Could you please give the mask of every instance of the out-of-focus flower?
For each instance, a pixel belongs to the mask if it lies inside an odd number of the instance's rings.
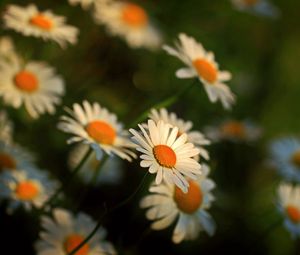
[[[300,186],[294,186],[290,184],[284,183],[283,183],[279,186],[278,191],[278,197],[279,199],[278,204],[279,211],[285,216],[284,225],[291,234],[293,238],[296,238],[300,236]]]
[[[78,173],[83,181],[88,184],[96,184],[105,183],[114,184],[119,183],[121,179],[123,174],[122,169],[121,159],[114,157],[109,157],[99,171],[98,167],[100,163],[103,159],[103,155],[100,160],[100,161],[96,158],[96,154],[93,152],[86,161],[83,165],[81,171]],[[88,150],[88,146],[83,144],[78,144],[71,153],[69,159],[69,164],[71,169],[73,169],[77,166]]]
[[[36,62],[34,61],[23,64],[21,59],[14,62],[8,62],[0,61],[0,95],[3,99],[5,104],[11,105],[15,108],[20,108],[23,103],[31,117],[36,118],[41,114],[47,112],[51,114],[55,113],[55,105],[59,104],[61,99],[60,97],[64,94],[64,83],[61,77],[55,74],[55,70],[43,62]]]
[[[180,59],[187,67],[182,68],[176,71],[176,76],[179,78],[190,78],[197,77],[202,82],[210,100],[213,103],[220,99],[225,109],[230,109],[235,100],[235,97],[228,86],[223,82],[225,82],[231,79],[231,74],[227,71],[220,71],[218,64],[215,60],[214,53],[209,51],[209,52],[205,50],[201,43],[198,43],[194,38],[190,37],[185,34],[181,33],[179,36],[179,43],[175,42],[176,49],[164,44],[163,48],[167,53]]]
[[[41,208],[46,200],[51,196],[58,185],[57,181],[50,180],[48,174],[44,172],[32,168],[27,170],[22,170],[8,171],[4,172],[0,175],[1,193],[1,197],[4,199],[9,199],[8,212],[11,212],[18,207],[22,205],[24,206],[26,210],[31,210],[32,206],[37,208]]]
[[[283,138],[276,140],[272,143],[270,147],[271,153],[271,160],[277,169],[280,175],[289,181],[295,181],[300,182],[300,139],[293,137],[289,137],[287,138]]]
[[[8,61],[10,62],[17,61],[18,58],[14,48],[14,45],[10,37],[5,36],[0,38],[0,61]]]
[[[259,127],[248,121],[228,120],[226,120],[218,126],[212,127],[207,127],[205,132],[208,138],[215,142],[218,142],[223,140],[227,140],[236,142],[245,141],[249,142],[257,140],[261,135],[262,131]]]
[[[62,116],[61,121],[58,125],[58,128],[67,133],[75,134],[72,138],[68,139],[67,143],[82,142],[88,144],[94,149],[98,160],[100,160],[102,155],[101,149],[108,154],[111,155],[112,153],[126,160],[130,161],[136,156],[132,149],[136,146],[128,139],[128,132],[124,130],[121,124],[117,120],[117,116],[114,114],[109,112],[106,108],[102,107],[97,103],[90,104],[88,101],[84,101],[82,106],[76,103],[73,106],[73,110],[67,108],[66,111],[72,116]]]
[[[121,1],[105,1],[101,0],[96,2],[95,14],[94,15],[96,23],[102,24],[106,26],[109,33],[119,36],[125,39],[129,46],[134,48],[145,47],[151,49],[157,49],[161,45],[162,39],[160,32],[150,23],[149,17],[145,9],[138,5],[134,3]]]
[[[34,244],[38,255],[67,255],[75,248],[88,236],[97,223],[89,216],[83,213],[80,213],[76,216],[72,215],[69,211],[57,208],[53,210],[53,218],[46,216],[42,216],[41,223],[43,229],[40,235],[40,239]],[[108,254],[115,255],[116,252],[113,246],[108,242],[104,240],[106,233],[105,228],[100,228],[91,239],[78,250],[75,254],[78,255],[103,255]]]
[[[11,121],[9,120],[5,111],[0,111],[0,142],[9,143],[9,145],[12,141],[13,126]],[[0,147],[1,149],[1,145]],[[1,166],[1,162],[0,164]]]
[[[17,169],[26,169],[24,170],[31,169],[33,166],[33,162],[34,160],[32,155],[27,151],[19,146],[15,144],[8,144],[2,141],[0,141],[0,174],[4,171],[13,171]]]
[[[156,178],[155,180],[156,184],[160,184],[164,180],[168,183],[173,183],[186,193],[190,183],[186,180],[186,176],[192,179],[197,179],[198,175],[201,175],[201,165],[193,158],[199,154],[199,149],[192,144],[187,142],[187,135],[184,133],[178,136],[178,127],[173,127],[169,124],[165,123],[161,120],[156,123],[152,120],[148,120],[148,124],[143,127],[143,125],[138,125],[142,132],[142,134],[133,129],[128,130],[133,134],[133,139],[138,145],[136,149],[142,153],[141,157],[140,167],[149,168],[149,172],[152,174],[156,173]]]
[[[49,10],[43,11],[39,11],[35,5],[30,5],[26,7],[23,7],[15,5],[9,5],[3,17],[4,21],[4,25],[8,28],[12,29],[26,36],[42,37],[45,40],[52,40],[58,43],[62,47],[66,47],[67,43],[75,44],[77,42],[77,38],[79,30],[75,27],[65,24],[65,17],[55,15]]]
[[[78,5],[80,4],[83,9],[87,10],[90,6],[96,2],[96,0],[68,0],[71,5],[76,6],[74,5]]]
[[[153,121],[158,122],[159,120],[163,120],[166,123],[170,124],[175,127],[178,127],[178,136],[179,136],[184,133],[188,134],[187,135],[187,142],[194,143],[195,147],[199,149],[200,153],[199,155],[205,159],[208,160],[209,158],[209,154],[207,150],[202,146],[211,144],[210,143],[210,142],[201,132],[197,131],[191,131],[193,124],[191,121],[186,121],[180,118],[178,118],[176,114],[172,112],[170,113],[164,108],[159,109],[161,110],[152,109],[149,118],[155,120]]]
[[[147,195],[141,202],[141,207],[147,208],[146,217],[150,220],[154,221],[151,226],[152,229],[159,230],[163,229],[171,225],[175,221],[177,221],[172,239],[174,243],[178,243],[184,240],[192,240],[196,238],[201,230],[205,230],[209,235],[213,235],[215,231],[215,223],[210,215],[206,210],[209,209],[214,198],[210,191],[215,187],[215,183],[212,180],[207,178],[209,171],[209,167],[203,164],[203,175],[195,181],[189,180],[190,187],[187,193],[183,193],[179,188],[174,185],[165,183],[158,185],[153,184],[150,188],[151,195]]]
[[[231,0],[232,3],[237,10],[242,11],[248,12],[253,14],[275,18],[279,17],[280,13],[279,9],[272,4],[269,0]]]

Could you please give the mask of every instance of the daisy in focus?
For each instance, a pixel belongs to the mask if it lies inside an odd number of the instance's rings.
[[[214,221],[207,211],[210,207],[214,197],[211,193],[212,189],[215,187],[215,183],[207,177],[209,170],[208,166],[203,165],[203,175],[196,180],[195,181],[189,180],[190,186],[187,193],[183,193],[179,188],[174,185],[163,183],[159,185],[153,184],[150,188],[151,195],[146,196],[141,202],[140,204],[142,208],[147,208],[146,217],[150,220],[154,221],[151,226],[152,229],[159,230],[166,228],[176,221],[176,225],[173,232],[172,241],[175,243],[179,243],[184,240],[193,240],[197,238],[200,231],[204,230],[211,236],[214,234],[216,226]]]
[[[209,139],[210,139],[215,142],[219,142],[225,140],[233,141],[234,142],[238,142],[242,141],[251,142],[256,140],[261,136],[262,132],[261,128],[260,128],[251,122],[249,121],[227,120],[226,120],[218,126],[212,127],[207,127],[205,132]]]
[[[55,15],[49,10],[43,11],[39,11],[36,6],[31,4],[26,7],[23,7],[15,5],[8,5],[5,13],[3,18],[5,27],[16,31],[26,36],[30,36],[39,37],[45,40],[52,40],[58,43],[61,47],[65,48],[67,43],[74,44],[77,42],[77,38],[79,30],[75,27],[65,24],[65,17]]]
[[[205,159],[207,160],[209,159],[209,155],[208,151],[202,146],[208,145],[211,143],[210,142],[201,132],[197,131],[191,131],[193,124],[191,121],[186,121],[180,118],[178,118],[176,114],[172,112],[170,113],[164,108],[159,109],[161,110],[152,109],[149,118],[157,122],[160,120],[164,121],[166,123],[170,124],[175,127],[178,127],[178,134],[179,136],[184,133],[188,134],[187,135],[187,142],[194,143],[195,147],[199,149],[200,153],[199,155]]]
[[[15,144],[8,144],[2,141],[0,141],[0,174],[4,171],[13,171],[17,169],[26,169],[24,170],[31,169],[33,166],[34,159],[33,157],[29,152],[19,146]]]
[[[7,143],[11,143],[12,141],[13,126],[11,122],[8,118],[6,112],[2,111],[0,111],[0,145],[1,143],[2,142]],[[1,145],[0,147],[1,149]],[[1,162],[0,164],[1,166]]]
[[[46,200],[52,195],[54,190],[57,188],[58,184],[56,181],[50,180],[46,172],[43,172],[32,168],[26,171],[24,170],[6,171],[0,175],[0,182],[2,185],[1,195],[2,199],[9,199],[8,212],[10,213],[14,211],[17,207],[23,206],[27,210],[31,210],[33,206],[37,208],[41,208]]]
[[[214,103],[218,100],[220,100],[225,109],[230,109],[232,104],[235,102],[235,97],[228,86],[224,82],[231,80],[231,74],[227,71],[220,71],[219,66],[215,59],[213,52],[209,52],[204,49],[201,43],[199,43],[193,38],[182,33],[179,36],[179,43],[175,42],[176,49],[164,44],[163,48],[167,53],[180,59],[187,67],[182,68],[176,71],[176,76],[183,79],[197,77],[202,83],[208,95],[210,101]]]
[[[272,18],[276,18],[279,17],[280,13],[279,9],[272,4],[269,0],[231,0],[232,3],[235,8],[240,11],[243,11],[258,15],[264,16]]]
[[[103,158],[103,154],[99,162],[94,151],[85,162],[82,167],[81,171],[78,173],[83,181],[87,184],[115,184],[119,183],[123,175],[122,168],[122,164],[120,159],[116,157],[109,157],[101,168],[102,169],[98,169],[100,163]],[[86,154],[88,150],[89,146],[82,144],[78,144],[71,152],[69,158],[69,163],[70,169],[74,169],[79,163]]]
[[[76,216],[72,215],[69,211],[57,208],[53,210],[53,218],[46,216],[42,216],[41,221],[41,225],[43,229],[40,235],[40,239],[35,244],[35,248],[37,252],[37,255],[67,255],[79,245],[90,233],[93,229],[96,223],[91,217],[83,213],[80,213]],[[102,228],[100,228],[91,239],[76,252],[75,255],[107,255],[105,254],[115,255],[116,251],[110,243],[104,240],[107,232]]]
[[[293,181],[300,182],[300,139],[293,137],[283,138],[274,141],[270,146],[271,160],[274,165],[277,169],[280,175],[289,181]]]
[[[141,158],[140,166],[144,168],[149,168],[149,172],[152,174],[156,173],[155,183],[160,184],[163,180],[169,183],[174,184],[179,187],[182,191],[186,193],[189,187],[189,183],[186,178],[196,179],[201,173],[201,166],[193,157],[197,156],[200,152],[193,144],[187,142],[187,134],[178,135],[178,127],[173,127],[169,124],[165,123],[161,120],[156,123],[152,120],[148,120],[148,125],[138,125],[143,134],[133,129],[128,130],[133,134],[132,138],[137,144],[137,150],[142,153]]]
[[[133,48],[137,48],[144,47],[151,49],[156,49],[161,46],[162,38],[160,33],[151,23],[148,14],[144,8],[134,3],[123,1],[109,1],[101,0],[96,2],[95,15],[94,13],[95,20],[97,23],[105,25],[109,33],[119,36],[125,39],[129,46]]]
[[[61,77],[55,74],[55,70],[43,62],[36,62],[34,61],[23,64],[21,58],[17,61],[13,62],[8,62],[0,61],[0,97],[2,97],[5,104],[9,105],[15,108],[20,108],[23,103],[27,111],[32,118],[38,118],[40,114],[48,113],[53,114],[55,111],[55,105],[59,104],[61,100],[61,97],[64,93],[64,83]]]
[[[86,10],[96,2],[96,0],[69,0],[67,1],[71,4],[70,5],[74,6],[77,5],[81,5],[82,8]]]
[[[136,146],[128,139],[128,132],[124,130],[121,124],[117,120],[117,116],[114,114],[109,112],[106,108],[102,107],[97,103],[90,104],[88,101],[84,101],[82,106],[77,103],[73,105],[73,109],[66,109],[70,116],[62,116],[61,121],[58,125],[58,128],[63,131],[74,135],[72,138],[68,139],[67,143],[81,142],[89,145],[95,150],[97,159],[100,160],[102,155],[102,150],[109,155],[115,154],[121,158],[130,161],[136,157],[134,152],[131,150]]]
[[[283,183],[279,186],[278,191],[278,197],[279,201],[278,202],[279,206],[278,206],[280,211],[284,216],[285,220],[284,221],[284,225],[286,228],[291,234],[293,238],[296,238],[300,236],[300,186],[294,186],[290,184],[284,183]]]

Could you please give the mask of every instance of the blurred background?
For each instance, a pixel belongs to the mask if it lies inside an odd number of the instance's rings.
[[[200,82],[169,109],[184,119],[193,121],[195,130],[203,131],[207,126],[217,125],[226,119],[250,120],[263,129],[263,135],[257,142],[249,143],[228,141],[214,144],[208,147],[210,154],[211,178],[218,184],[214,192],[216,199],[210,211],[217,224],[216,234],[210,238],[203,231],[195,241],[175,245],[171,241],[173,226],[163,231],[150,231],[150,223],[145,217],[145,211],[139,208],[139,201],[146,194],[150,179],[146,181],[141,191],[125,206],[106,217],[103,224],[108,231],[108,240],[112,242],[120,254],[132,255],[162,254],[166,255],[187,254],[300,254],[300,243],[291,239],[290,235],[281,224],[281,217],[276,208],[276,191],[280,178],[268,163],[268,146],[272,139],[285,135],[299,135],[300,126],[299,115],[300,75],[298,64],[300,57],[300,21],[299,16],[300,2],[293,0],[275,0],[271,2],[280,10],[279,18],[271,18],[237,10],[229,0],[192,0],[184,1],[172,0],[141,0],[135,2],[145,8],[163,34],[165,43],[171,45],[180,31],[194,37],[203,44],[205,48],[214,52],[222,70],[229,70],[234,76],[228,84],[237,96],[237,102],[231,111],[224,110],[219,102],[211,105]],[[33,2],[41,9],[51,9],[55,13],[67,17],[68,23],[80,29],[79,42],[63,51],[57,44],[30,37],[25,37],[13,31],[1,29],[1,36],[7,35],[13,38],[17,51],[26,59],[46,61],[64,78],[66,85],[66,94],[63,99],[63,106],[69,106],[85,99],[98,102],[116,114],[125,125],[130,123],[148,107],[177,92],[193,81],[177,79],[174,74],[177,69],[183,66],[180,61],[160,50],[132,49],[121,38],[110,36],[102,26],[96,25],[89,11],[85,11],[79,6],[71,7],[66,0],[53,1],[44,0]],[[31,119],[23,109],[19,111],[6,107],[15,128],[15,141],[32,151],[37,157],[39,167],[47,170],[63,182],[67,180],[70,172],[67,162],[71,147],[65,143],[67,136],[56,129],[59,116],[63,114],[63,107],[58,107],[55,116],[45,114],[37,120]],[[84,211],[96,220],[105,208],[116,204],[133,192],[140,182],[146,170],[139,167],[139,160],[132,163],[124,162],[122,166],[123,178],[118,184],[90,187],[78,178],[66,193],[67,198],[60,206],[75,211]],[[1,254],[35,254],[32,244],[38,237],[39,226],[37,217],[20,209],[14,215],[7,215],[2,202],[0,213]],[[0,0],[0,6],[2,14],[8,4],[19,4],[24,6],[34,1],[12,1]],[[87,194],[83,199],[77,199],[80,193]]]

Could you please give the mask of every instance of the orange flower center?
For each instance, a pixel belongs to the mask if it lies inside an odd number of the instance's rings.
[[[101,121],[92,121],[85,127],[86,131],[89,135],[91,137],[96,141],[99,143],[105,144],[112,145],[116,137],[116,132],[110,125],[105,122]]]
[[[181,189],[176,186],[174,192],[174,199],[176,203],[178,208],[183,212],[189,214],[193,214],[201,206],[203,199],[203,195],[200,187],[197,183],[193,181],[189,181],[189,188],[187,193],[183,193]]]
[[[293,221],[295,223],[299,223],[300,221],[300,210],[296,207],[291,205],[286,207],[286,212],[291,221]]]
[[[252,6],[258,3],[259,0],[244,0],[244,4],[248,6]]]
[[[234,137],[241,138],[245,137],[245,125],[244,127],[243,123],[236,121],[232,121],[225,123],[221,128],[221,132],[226,136],[230,136]]]
[[[199,76],[203,78],[206,81],[210,83],[214,83],[217,79],[217,69],[208,61],[204,59],[197,59],[193,61],[193,65],[197,72]]]
[[[297,151],[293,154],[291,159],[293,164],[297,167],[299,167],[300,169],[300,150]]]
[[[124,22],[128,25],[135,27],[141,27],[146,25],[148,21],[148,17],[144,9],[137,5],[129,3],[125,5],[122,11],[122,18]]]
[[[164,167],[171,168],[172,168],[175,166],[176,162],[176,155],[173,149],[168,146],[164,145],[156,145],[153,149],[153,153],[155,158],[160,165]]]
[[[37,90],[38,88],[38,80],[36,76],[32,73],[27,71],[22,71],[17,74],[16,75],[14,80],[15,82],[15,86],[19,89],[26,92],[31,93]]]
[[[73,235],[68,236],[65,241],[63,245],[66,253],[68,254],[75,249],[78,245],[84,241],[84,239],[81,235],[75,234],[71,234]],[[76,255],[88,255],[90,248],[88,244],[84,244],[75,254]]]
[[[20,200],[30,200],[37,196],[39,192],[37,185],[31,181],[27,181],[29,180],[21,182],[17,185],[15,192],[17,196]]]
[[[39,14],[37,14],[37,15],[31,18],[29,22],[33,25],[40,28],[44,30],[48,30],[48,31],[53,27],[53,23],[52,22],[49,18],[44,16],[45,15]]]
[[[0,172],[5,169],[7,169],[11,170],[16,168],[16,163],[14,159],[9,155],[5,153],[0,153]]]

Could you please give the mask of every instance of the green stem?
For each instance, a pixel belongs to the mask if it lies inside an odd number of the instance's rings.
[[[194,80],[192,83],[185,87],[181,90],[176,93],[175,95],[171,95],[161,102],[157,103],[153,105],[149,108],[143,112],[131,123],[130,123],[129,127],[131,127],[135,126],[143,121],[147,118],[148,114],[151,109],[156,109],[165,107],[165,108],[170,106],[172,105],[190,89],[194,84],[194,83],[199,80]]]
[[[85,155],[71,173],[69,179],[68,178],[68,182],[66,185],[62,184],[60,186],[48,199],[43,205],[40,210],[40,211],[44,211],[47,206],[52,204],[57,198],[58,196],[70,182],[79,171],[82,167],[91,154],[93,150],[91,149],[93,148],[89,148],[89,149]]]
[[[103,218],[109,213],[110,213],[120,208],[130,201],[137,193],[140,189],[144,183],[145,180],[148,174],[148,172],[147,171],[142,180],[136,189],[130,196],[125,199],[120,203],[114,207],[113,207],[110,209],[105,211],[101,216],[98,221],[96,225],[89,235],[76,247],[69,253],[67,254],[69,255],[73,255],[85,245],[94,235],[98,230],[101,227]]]

